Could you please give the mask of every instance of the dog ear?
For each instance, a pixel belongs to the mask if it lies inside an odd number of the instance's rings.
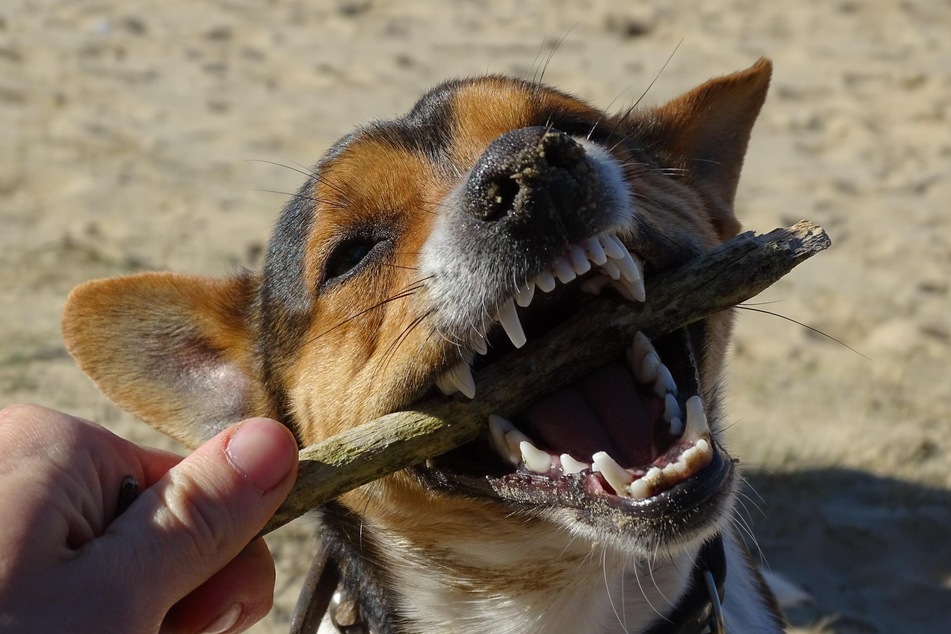
[[[712,79],[655,110],[653,125],[656,145],[670,162],[684,169],[693,184],[710,197],[712,204],[712,221],[721,238],[726,239],[736,234],[740,227],[732,208],[739,177],[753,125],[765,100],[773,66],[768,59],[762,58],[750,68],[728,75]]]
[[[230,424],[252,415],[270,415],[255,365],[252,308],[258,280],[250,275],[219,279],[161,273],[148,273],[89,282],[77,287],[68,298],[62,322],[65,345],[82,370],[93,379],[102,392],[115,403],[188,446],[193,448]]]

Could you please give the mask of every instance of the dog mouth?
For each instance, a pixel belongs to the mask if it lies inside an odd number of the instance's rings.
[[[481,438],[427,462],[417,470],[425,479],[450,490],[498,498],[521,506],[573,508],[588,511],[598,506],[633,517],[655,517],[719,501],[733,468],[715,442],[700,391],[697,358],[704,326],[689,326],[652,339],[638,332],[622,358],[606,360],[605,364],[568,385],[539,399],[510,420],[490,414],[487,433]],[[568,315],[582,313],[594,295],[613,292],[629,303],[644,301],[644,262],[611,232],[571,245],[564,255],[501,303],[495,326],[487,336],[473,333],[471,363],[462,362],[440,376],[435,383],[445,394],[460,392],[471,399],[476,392],[472,372],[492,363],[502,363],[530,338],[542,336]]]

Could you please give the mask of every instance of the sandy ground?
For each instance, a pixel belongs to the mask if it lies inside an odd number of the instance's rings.
[[[728,375],[731,446],[748,466],[748,517],[769,566],[812,594],[812,602],[789,612],[793,626],[807,632],[951,632],[951,178],[951,3],[932,1],[849,0],[760,3],[744,0],[641,2],[498,1],[426,2],[232,0],[141,2],[110,0],[4,0],[0,14],[0,402],[33,401],[95,419],[137,442],[171,444],[107,402],[72,364],[61,343],[58,317],[69,289],[83,280],[147,269],[223,274],[239,266],[256,266],[284,194],[297,188],[301,175],[267,162],[310,165],[333,140],[363,121],[403,113],[423,90],[444,77],[497,71],[529,76],[556,39],[566,37],[547,67],[546,80],[612,110],[633,101],[678,50],[646,97],[656,103],[708,78],[770,56],[777,66],[772,91],[755,131],[737,205],[746,227],[763,231],[807,217],[826,226],[835,244],[754,302],[779,316],[742,312]],[[255,632],[283,631],[313,545],[306,520],[270,539],[280,567],[275,610]]]

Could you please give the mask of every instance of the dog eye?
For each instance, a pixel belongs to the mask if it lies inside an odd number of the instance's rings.
[[[336,281],[357,269],[371,253],[380,240],[367,237],[354,237],[341,242],[335,247],[327,261],[325,268],[324,282]]]

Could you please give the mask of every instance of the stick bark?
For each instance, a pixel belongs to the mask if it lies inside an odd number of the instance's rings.
[[[637,306],[600,297],[583,315],[575,315],[542,339],[531,341],[500,363],[492,364],[476,375],[476,399],[438,397],[417,404],[412,411],[395,412],[301,450],[299,476],[289,496],[264,529],[265,534],[349,490],[452,449],[472,440],[485,429],[490,412],[512,417],[543,396],[592,371],[606,360],[620,355],[638,329],[650,337],[659,336],[746,301],[779,280],[795,266],[832,244],[822,227],[803,220],[792,227],[777,229],[761,236],[749,231],[677,268],[653,276],[646,281],[646,302]]]

